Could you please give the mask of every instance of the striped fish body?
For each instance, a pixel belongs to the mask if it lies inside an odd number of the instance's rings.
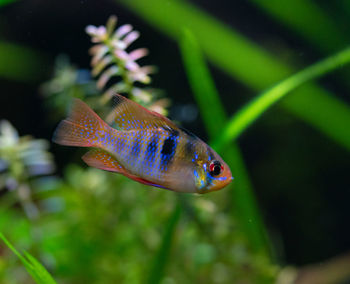
[[[60,144],[73,146],[94,147],[83,156],[83,160],[89,165],[97,168],[120,173],[132,179],[145,184],[168,189],[179,192],[204,193],[222,188],[232,180],[230,169],[217,153],[196,136],[185,130],[178,127],[164,116],[150,111],[135,103],[117,94],[115,98],[115,107],[111,116],[107,117],[107,123],[101,119],[82,101],[76,100],[69,117],[60,123],[54,135],[54,141]]]

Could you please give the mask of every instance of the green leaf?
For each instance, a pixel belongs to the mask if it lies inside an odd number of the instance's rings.
[[[8,241],[2,233],[0,233],[0,237],[7,246],[21,261],[22,263],[25,267],[27,271],[38,284],[53,284],[57,283],[55,281],[49,273],[33,256],[26,252],[25,251],[23,255],[17,251],[13,245]]]
[[[138,0],[129,1],[123,0],[118,0],[118,2],[129,8],[131,12],[136,13],[162,31],[175,39],[178,39],[185,24],[195,34],[204,53],[210,61],[234,78],[239,80],[256,91],[260,91],[269,87],[292,74],[295,69],[280,60],[240,34],[232,28],[228,27],[188,2],[172,0],[173,1],[151,0],[146,1]],[[293,96],[289,96],[281,102],[282,106],[293,114],[311,125],[347,149],[350,149],[350,138],[348,128],[350,117],[350,109],[332,94],[313,84],[309,83],[300,88],[295,90]]]
[[[181,213],[181,208],[178,203],[173,211],[173,212],[168,221],[166,225],[164,235],[162,239],[162,242],[156,255],[155,256],[153,264],[150,273],[149,277],[148,282],[153,284],[158,283],[162,280],[167,262],[168,262],[176,227],[180,219]]]
[[[185,29],[180,44],[183,60],[186,70],[188,79],[190,83],[192,90],[201,111],[201,115],[208,133],[211,138],[215,137],[223,130],[218,126],[223,126],[227,120],[227,116],[223,107],[219,100],[221,100],[206,64],[194,35],[187,29]],[[215,116],[215,120],[211,119]]]
[[[194,36],[189,30],[185,30],[180,45],[181,51],[186,72],[196,100],[199,106],[201,115],[206,124],[205,125],[210,137],[214,137],[223,130],[219,127],[223,126],[227,123],[226,115],[219,96],[199,48],[199,46]],[[233,144],[226,148],[223,155],[237,180],[234,183],[235,188],[230,190],[230,188],[224,189],[231,193],[235,216],[240,223],[240,225],[255,252],[260,252],[268,257],[269,253],[269,246],[266,232],[259,213],[253,191],[241,154],[237,145]],[[215,123],[212,123],[212,117],[215,117]]]
[[[217,149],[222,149],[229,141],[234,140],[265,111],[282,98],[294,89],[298,87],[306,82],[326,74],[336,69],[341,67],[350,62],[350,47],[340,52],[313,65],[310,66],[290,77],[277,84],[268,90],[262,93],[236,113],[230,120],[220,135],[218,135],[213,144]],[[328,115],[338,116],[337,109],[339,108],[334,106],[331,110],[330,108]],[[344,129],[337,129],[337,132],[342,131],[348,131]],[[322,103],[327,106],[327,100]]]
[[[317,4],[309,0],[292,0],[288,1],[272,0],[267,1],[265,0],[249,0],[257,5],[259,8],[267,13],[283,24],[291,30],[303,37],[307,41],[323,51],[333,51],[347,43],[348,35],[342,33],[340,29],[336,26],[335,22],[331,20],[325,11]]]

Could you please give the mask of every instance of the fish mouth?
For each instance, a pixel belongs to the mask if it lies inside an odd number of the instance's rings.
[[[206,193],[220,190],[230,184],[234,178],[231,176],[229,177],[225,177],[225,179],[221,179],[220,182],[215,183],[215,184],[206,191],[205,191],[201,193]]]
[[[220,188],[226,187],[228,185],[232,182],[234,178],[231,176],[229,177],[227,177],[225,181],[220,185],[221,187]]]
[[[231,176],[231,177],[227,179],[227,183],[223,186],[226,186],[230,184],[234,179],[235,178]]]

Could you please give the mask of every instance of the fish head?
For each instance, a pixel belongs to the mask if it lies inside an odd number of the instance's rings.
[[[201,194],[207,193],[219,190],[228,185],[233,179],[231,172],[229,167],[218,154],[215,153],[214,157],[211,160],[207,161],[198,162],[195,170],[194,171],[194,177],[195,181],[196,191]]]

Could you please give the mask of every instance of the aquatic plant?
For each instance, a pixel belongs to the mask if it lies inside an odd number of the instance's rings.
[[[117,21],[117,16],[111,16],[108,20],[106,26],[101,26],[97,27],[92,25],[86,26],[86,31],[91,37],[91,41],[96,44],[89,50],[92,57],[91,62],[92,70],[91,72],[94,77],[98,77],[97,83],[97,88],[103,90],[113,77],[118,77],[122,79],[113,83],[104,93],[102,97],[103,104],[110,99],[116,93],[125,94],[137,102],[153,110],[165,115],[166,113],[165,107],[169,104],[166,99],[159,100],[155,100],[159,94],[159,90],[143,87],[139,87],[135,84],[138,82],[147,85],[151,83],[151,79],[150,74],[155,72],[155,66],[140,66],[136,61],[146,56],[149,51],[145,48],[139,48],[131,51],[127,51],[130,45],[140,36],[139,32],[134,30],[130,24],[124,24],[116,29]]]
[[[106,26],[101,26],[97,27],[92,25],[86,27],[87,34],[91,36],[91,40],[95,45],[89,50],[92,56],[91,63],[92,68],[90,76],[90,70],[82,69],[71,63],[67,55],[60,55],[56,58],[54,71],[52,79],[42,84],[40,88],[41,93],[47,98],[47,103],[51,110],[51,114],[54,119],[59,119],[67,113],[72,98],[78,98],[82,99],[97,110],[105,111],[104,106],[115,93],[121,93],[129,97],[149,109],[165,115],[167,114],[167,108],[170,104],[170,100],[162,96],[162,91],[158,89],[147,87],[151,82],[150,74],[154,73],[156,69],[154,66],[145,66],[141,67],[136,61],[147,55],[149,51],[145,48],[140,48],[127,52],[128,47],[140,36],[139,32],[133,30],[132,26],[128,24],[122,25],[116,29],[117,20],[117,16],[111,16],[108,20]],[[95,83],[93,76],[99,78]],[[140,87],[140,83],[144,85]]]
[[[19,135],[15,128],[6,120],[2,120],[0,123],[0,189],[7,190],[11,192],[15,192],[24,210],[29,218],[38,218],[38,210],[36,206],[32,201],[32,190],[30,184],[31,178],[52,173],[55,169],[52,154],[48,152],[49,143],[45,140],[41,139],[33,139],[32,137],[28,136],[19,137]]]
[[[0,233],[0,240],[2,240],[11,251],[20,259],[27,271],[38,284],[55,284],[56,282],[45,268],[45,267],[40,264],[32,255],[27,252],[25,252],[22,254],[17,250],[15,248],[5,237],[5,236]]]
[[[215,138],[213,144],[216,149],[221,149],[231,141],[237,139],[242,132],[250,126],[253,122],[269,108],[280,100],[289,93],[308,81],[326,74],[338,68],[344,64],[347,64],[350,60],[350,48],[347,48],[329,57],[314,64],[278,83],[274,86],[259,95],[235,114],[232,117],[225,127],[222,133]]]
[[[98,106],[97,99],[96,97],[99,96],[96,86],[90,75],[90,71],[86,69],[81,69],[71,63],[69,58],[67,55],[61,54],[56,58],[53,73],[52,79],[40,85],[40,93],[45,97],[45,102],[50,109],[50,114],[53,120],[57,121],[63,117],[68,111],[68,109],[73,98],[79,98],[97,106]]]

